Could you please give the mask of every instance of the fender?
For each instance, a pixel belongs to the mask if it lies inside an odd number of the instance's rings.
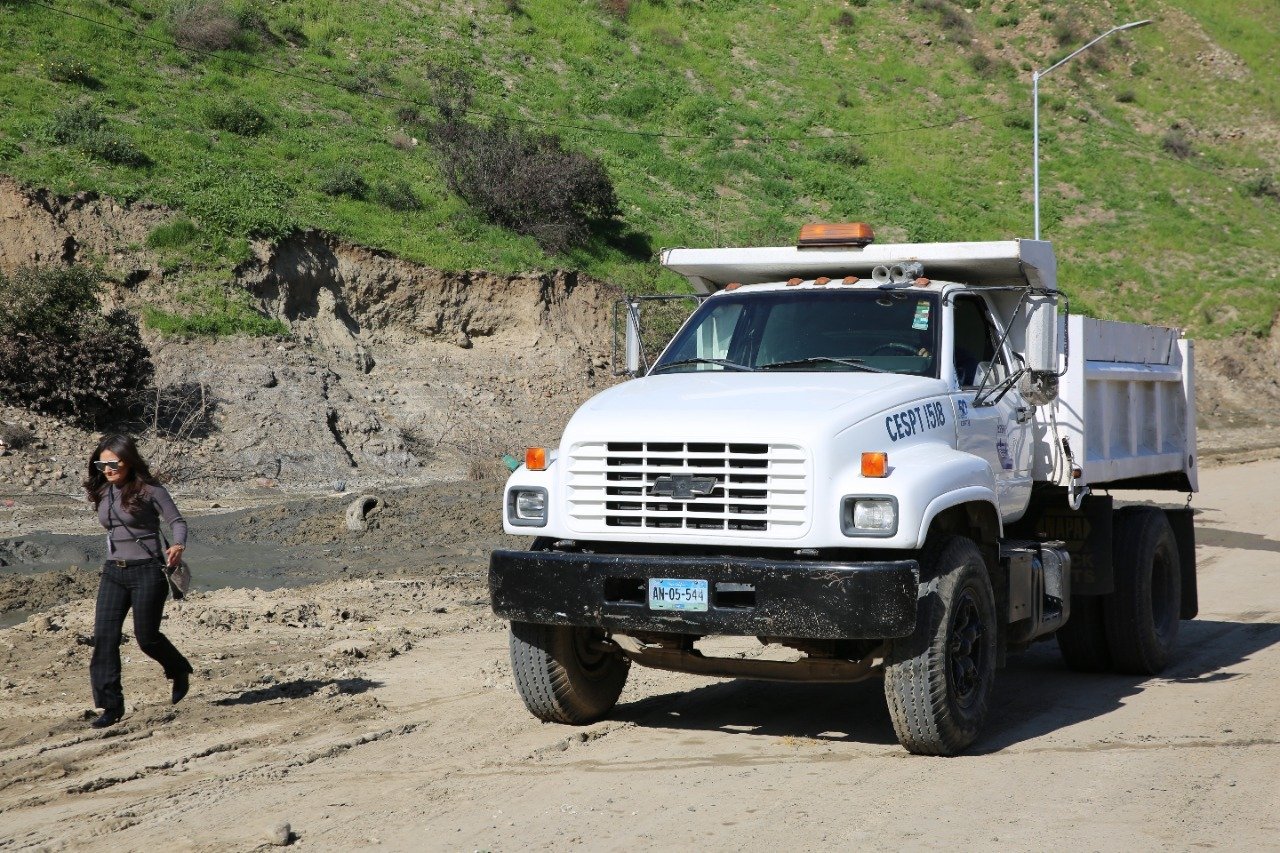
[[[985,502],[991,505],[998,527],[998,535],[1003,539],[1003,525],[999,512],[996,494],[993,489],[982,486],[969,486],[939,496],[932,501],[925,510],[918,532],[917,548],[923,547],[930,527],[934,519],[944,511],[958,505],[976,502]]]

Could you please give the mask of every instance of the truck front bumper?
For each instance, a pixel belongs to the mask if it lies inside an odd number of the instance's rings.
[[[649,632],[704,635],[716,634],[823,639],[883,639],[910,635],[916,626],[919,565],[915,560],[845,563],[704,557],[618,555],[498,550],[491,555],[489,582],[493,612],[511,621],[594,627],[614,633]],[[706,611],[653,610],[648,607],[648,580],[652,578],[706,579],[709,597]]]

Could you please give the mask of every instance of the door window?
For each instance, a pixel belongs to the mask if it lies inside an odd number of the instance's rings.
[[[963,388],[976,388],[985,381],[988,387],[1007,376],[1007,367],[997,347],[999,335],[982,299],[975,296],[960,296],[955,299],[953,311],[954,331],[953,363],[959,386]]]

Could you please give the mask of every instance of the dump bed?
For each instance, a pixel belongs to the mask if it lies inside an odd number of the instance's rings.
[[[1174,329],[1070,316],[1065,323],[1070,355],[1046,437],[1058,444],[1066,438],[1077,466],[1084,470],[1082,482],[1095,488],[1146,488],[1197,491],[1197,473],[1193,344]],[[1036,479],[1066,483],[1065,465],[1051,461],[1060,454],[1037,454],[1045,470],[1036,472]]]

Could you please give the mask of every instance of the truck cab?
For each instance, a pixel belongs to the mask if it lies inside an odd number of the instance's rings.
[[[505,488],[504,529],[535,537],[528,551],[497,551],[490,560],[493,610],[509,620],[516,683],[528,709],[542,719],[579,724],[601,718],[616,702],[631,663],[713,676],[841,683],[882,676],[898,739],[912,752],[949,755],[965,748],[980,733],[996,670],[1008,653],[1056,634],[1069,666],[1151,672],[1169,660],[1179,620],[1194,610],[1194,551],[1189,518],[1154,510],[1116,508],[1095,490],[1137,486],[1195,490],[1194,418],[1189,345],[1175,331],[1112,323],[1102,330],[1065,315],[1052,246],[1041,241],[877,245],[869,228],[859,225],[806,227],[795,247],[667,250],[662,259],[706,297],[653,363],[582,405],[556,447],[532,448]],[[793,661],[717,658],[698,651],[698,640],[716,634],[748,636],[794,649]],[[1116,567],[1119,536],[1143,539],[1135,570]],[[642,322],[629,305],[628,326]]]

